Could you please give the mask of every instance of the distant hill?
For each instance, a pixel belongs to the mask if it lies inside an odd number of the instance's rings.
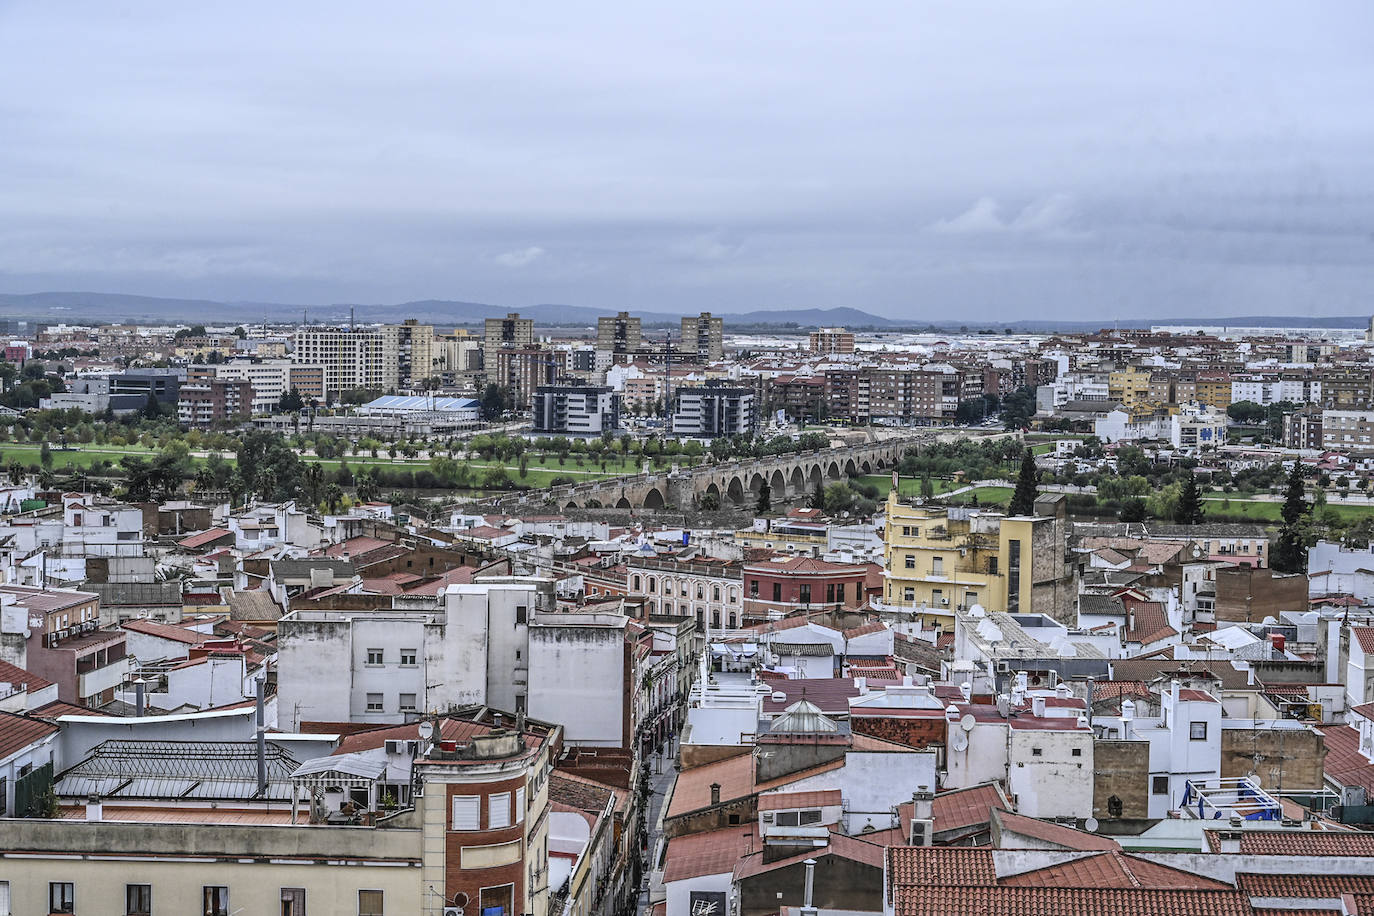
[[[594,326],[599,316],[615,314],[616,309],[562,304],[511,306],[452,300],[429,299],[393,304],[347,304],[316,305],[172,298],[85,291],[0,294],[0,317],[32,319],[51,323],[83,321],[161,323],[217,321],[239,323],[292,320],[307,315],[311,322],[345,322],[352,312],[360,322],[398,322],[409,317],[440,326],[470,324],[516,311],[544,326]],[[1020,333],[1093,331],[1104,327],[1140,328],[1155,325],[1200,325],[1273,328],[1294,327],[1350,329],[1367,327],[1368,316],[1212,316],[1205,318],[1170,318],[1100,319],[1072,321],[1029,319],[999,322],[967,318],[933,321],[927,318],[889,319],[848,306],[826,309],[764,309],[745,312],[716,312],[732,328],[802,330],[823,326],[844,326],[852,329],[953,331],[1009,328]],[[676,325],[683,313],[629,310],[650,325]]]

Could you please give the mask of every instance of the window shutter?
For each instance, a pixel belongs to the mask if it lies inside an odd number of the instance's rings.
[[[490,794],[488,805],[488,825],[489,829],[505,828],[511,826],[511,792]]]
[[[522,786],[516,789],[515,798],[515,817],[517,823],[523,822],[526,811],[526,788]]]
[[[453,796],[452,801],[452,830],[475,831],[480,829],[480,796]]]

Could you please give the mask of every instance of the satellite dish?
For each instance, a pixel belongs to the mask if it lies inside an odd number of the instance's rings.
[[[1100,826],[1099,821],[1095,818],[1090,816],[1085,820],[1084,825],[1085,829],[1089,832],[1096,832]]]
[[[954,739],[952,746],[955,751],[961,752],[966,750],[969,744],[967,736],[963,734],[957,734]]]
[[[1202,554],[1202,549],[1200,545],[1194,544],[1192,551],[1194,557],[1200,557]]]
[[[976,718],[971,714],[965,714],[960,720],[960,727],[966,732],[972,731],[976,724]]]
[[[426,740],[431,739],[434,733],[434,727],[432,723],[428,721],[424,721],[419,724],[417,731],[420,738]]]

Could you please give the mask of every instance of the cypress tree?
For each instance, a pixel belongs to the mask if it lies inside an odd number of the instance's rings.
[[[1270,564],[1275,571],[1287,573],[1305,572],[1307,565],[1307,542],[1305,522],[1310,508],[1305,499],[1305,489],[1300,461],[1295,460],[1288,478],[1283,507],[1281,511],[1283,522],[1279,529],[1278,538],[1270,553]]]
[[[1009,505],[1009,516],[1028,516],[1034,514],[1034,505],[1037,494],[1037,486],[1038,478],[1033,456],[1031,451],[1028,447],[1024,451],[1021,465],[1015,489]]]
[[[1190,473],[1183,485],[1173,516],[1174,523],[1180,525],[1196,525],[1201,523],[1205,514],[1195,476]]]

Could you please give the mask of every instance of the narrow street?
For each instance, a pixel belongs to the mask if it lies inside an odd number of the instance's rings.
[[[638,908],[641,916],[649,916],[653,903],[663,899],[663,889],[660,878],[658,858],[661,853],[662,834],[661,820],[666,801],[670,794],[677,775],[674,766],[677,750],[675,742],[667,742],[662,755],[653,755],[647,762],[651,767],[649,810],[646,819],[649,838],[645,876],[641,883]]]

